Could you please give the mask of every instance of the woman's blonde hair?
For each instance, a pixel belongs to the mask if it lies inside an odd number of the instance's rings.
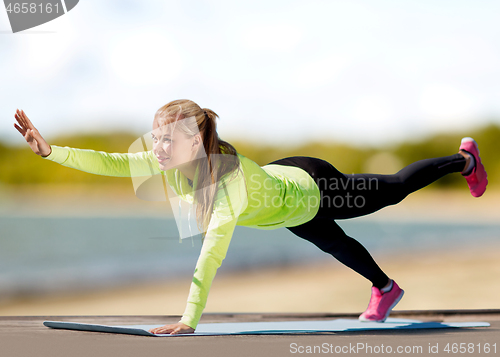
[[[236,170],[239,166],[239,161],[236,149],[230,144],[220,139],[216,130],[216,119],[219,115],[207,108],[202,108],[193,101],[185,99],[172,101],[161,107],[156,113],[154,118],[160,126],[170,124],[174,124],[177,129],[189,136],[195,135],[199,132],[201,136],[204,150],[206,155],[195,161],[198,171],[197,182],[193,182],[194,194],[194,198],[196,205],[196,218],[198,226],[204,237],[209,224],[213,209],[215,199],[222,177]],[[195,120],[181,120],[181,119],[193,118]]]

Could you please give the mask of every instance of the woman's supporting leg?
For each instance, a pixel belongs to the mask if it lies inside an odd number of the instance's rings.
[[[326,171],[323,167],[319,184],[322,195],[319,216],[340,219],[352,218],[372,213],[384,207],[398,203],[411,193],[424,187],[450,173],[463,171],[466,163],[465,157],[458,153],[450,156],[422,160],[412,163],[393,175],[367,174],[342,174],[332,166]]]
[[[299,226],[287,228],[293,233],[300,237],[309,241],[325,252],[330,254],[342,263],[357,272],[364,277],[371,281],[374,286],[380,289],[387,285],[389,280],[388,276],[382,271],[373,259],[369,252],[359,242],[352,238],[347,236],[340,226],[334,220],[325,218],[314,218],[314,219]]]

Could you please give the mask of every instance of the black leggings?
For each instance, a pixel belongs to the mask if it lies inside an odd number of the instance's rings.
[[[338,260],[371,281],[376,288],[383,288],[387,283],[389,278],[377,265],[367,250],[356,240],[347,236],[340,226],[336,223],[334,219],[345,219],[357,217],[372,213],[384,207],[398,203],[411,193],[424,187],[450,173],[463,171],[466,162],[464,157],[458,153],[450,156],[421,160],[407,166],[395,174],[391,175],[369,174],[343,174],[328,162],[320,159],[308,157],[289,157],[269,163],[302,168],[315,180],[320,190],[321,202],[319,210],[313,219],[301,225],[287,228],[296,235],[311,242],[325,252],[331,254]]]

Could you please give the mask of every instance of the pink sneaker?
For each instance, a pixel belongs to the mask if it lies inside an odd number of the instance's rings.
[[[469,137],[462,138],[461,144],[459,150],[463,150],[469,153],[474,156],[475,160],[475,166],[470,174],[466,176],[464,175],[468,184],[471,193],[473,197],[478,197],[482,196],[486,189],[488,182],[487,178],[487,174],[479,156],[479,151],[477,143],[473,139]]]
[[[389,315],[392,310],[401,299],[403,297],[404,291],[398,286],[394,280],[392,280],[393,284],[392,288],[389,292],[383,293],[376,287],[372,286],[372,292],[370,301],[367,309],[364,313],[359,316],[359,320],[365,322],[384,322]]]

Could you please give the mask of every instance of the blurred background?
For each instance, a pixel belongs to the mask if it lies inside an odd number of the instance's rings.
[[[398,309],[499,308],[500,162],[500,82],[499,3],[492,0],[432,2],[358,1],[192,1],[84,0],[68,14],[38,27],[12,35],[6,12],[0,13],[0,315],[182,314],[201,243],[198,239],[179,241],[168,203],[143,201],[135,196],[131,179],[93,176],[36,157],[13,126],[15,109],[23,109],[50,144],[111,152],[127,152],[130,145],[150,129],[155,110],[174,99],[188,98],[220,115],[218,133],[242,154],[262,165],[285,156],[302,155],[323,158],[345,173],[392,173],[417,160],[456,153],[462,137],[471,136],[477,140],[490,182],[485,196],[473,199],[461,174],[449,175],[398,204],[368,216],[339,222],[346,232],[367,247],[384,270],[407,291]],[[370,283],[285,229],[260,231],[237,227],[227,256],[214,282],[206,311],[313,312],[362,312],[370,297]]]

